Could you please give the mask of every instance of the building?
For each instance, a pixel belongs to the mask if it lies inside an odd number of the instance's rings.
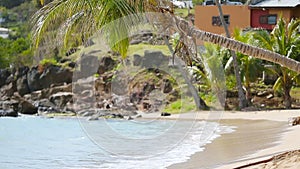
[[[263,28],[268,30],[272,30],[276,24],[277,22],[278,17],[282,16],[288,22],[293,18],[300,18],[300,0],[266,0],[253,4],[249,5],[251,12],[251,27],[256,28]]]
[[[9,32],[10,30],[6,28],[1,28],[0,26],[0,37],[4,38],[8,38],[9,36]]]
[[[222,8],[225,20],[228,26],[230,33],[232,33],[235,28],[243,29],[252,27],[253,28],[263,28],[268,30],[272,30],[276,24],[279,16],[281,16],[289,21],[293,18],[300,18],[300,0],[252,0],[251,5],[222,5]],[[217,6],[212,4],[213,5],[197,5],[195,8],[195,26],[202,30],[218,34],[226,34],[220,20],[219,16],[219,12]]]
[[[208,6],[197,5],[195,8],[195,26],[202,30],[218,34],[225,34],[224,28],[220,20],[219,13],[218,9],[216,5],[206,5]],[[227,24],[230,32],[232,33],[235,28],[249,28],[251,23],[250,12],[248,6],[242,5],[222,5],[222,8],[226,24]]]

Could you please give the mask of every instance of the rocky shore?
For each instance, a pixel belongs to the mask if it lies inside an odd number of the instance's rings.
[[[86,117],[90,120],[96,120],[100,118],[124,118],[129,119],[141,117],[137,112],[141,111],[146,112],[158,112],[160,106],[167,104],[175,100],[180,96],[174,80],[167,73],[153,67],[153,65],[161,65],[168,66],[168,57],[157,51],[145,51],[144,56],[136,55],[123,61],[111,54],[100,56],[95,51],[81,57],[80,61],[76,63],[64,58],[60,64],[40,64],[33,67],[23,67],[15,69],[4,69],[0,70],[0,116],[7,116],[16,117],[21,114],[45,116],[49,117],[60,116],[77,116]],[[118,68],[124,64],[130,65],[139,70],[143,70],[133,77],[128,77],[124,70]],[[151,99],[150,92],[157,91],[167,96],[162,99],[157,98]]]

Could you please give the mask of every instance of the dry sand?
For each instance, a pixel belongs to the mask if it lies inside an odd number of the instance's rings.
[[[172,165],[167,168],[171,169],[193,169],[212,168],[225,169],[242,167],[247,169],[252,168],[262,169],[263,168],[296,168],[300,168],[300,153],[290,153],[276,158],[270,159],[274,156],[285,152],[290,152],[293,150],[300,150],[300,143],[299,139],[300,133],[300,126],[290,126],[288,122],[290,118],[300,116],[300,110],[274,110],[272,111],[237,112],[217,112],[210,111],[194,113],[187,113],[163,117],[158,114],[143,114],[143,118],[171,119],[175,120],[179,119],[192,120],[206,120],[219,121],[222,125],[237,126],[236,131],[228,134],[224,134],[220,137],[216,139],[210,144],[206,145],[204,151],[195,154],[186,162]],[[255,163],[254,164],[261,161],[265,162],[254,165],[248,166],[246,165]]]

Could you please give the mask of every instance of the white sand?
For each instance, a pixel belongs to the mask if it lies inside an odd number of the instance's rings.
[[[261,120],[277,122],[283,125],[278,138],[275,134],[272,142],[276,142],[276,145],[268,146],[261,148],[255,148],[255,140],[253,140],[253,145],[246,140],[247,144],[238,147],[241,151],[245,150],[251,153],[246,156],[248,157],[243,156],[237,151],[227,151],[227,155],[223,153],[221,157],[218,156],[219,160],[222,161],[220,166],[214,168],[222,169],[233,168],[268,159],[277,154],[288,151],[295,150],[300,150],[300,143],[299,139],[300,135],[300,126],[289,126],[288,122],[291,117],[296,117],[300,116],[300,110],[283,110],[261,111],[246,112],[230,111],[216,112],[218,111],[206,111],[194,113],[190,113],[178,114],[165,117],[161,117],[159,113],[143,114],[142,117],[148,119],[153,119],[194,120],[210,120],[219,121],[234,120],[238,127],[245,128],[233,136],[237,138],[241,135],[247,134],[247,129],[243,124],[239,126],[239,121],[248,120],[250,131],[250,124],[252,123],[258,127],[252,126],[252,130],[256,128],[259,130],[263,130],[266,124],[257,123],[257,121]],[[300,168],[300,161],[298,155],[294,155],[293,157],[287,158],[278,164],[273,162],[266,164],[262,164],[246,168],[279,168],[283,167],[290,168]],[[204,153],[204,158],[212,156],[216,155],[220,153],[216,146],[224,146],[222,142],[226,142],[226,137],[231,137],[232,133],[227,135],[223,135],[220,140],[213,141],[209,146],[207,146],[205,151],[210,152],[205,154]],[[203,153],[196,154],[190,158],[192,159],[185,163],[177,164],[171,166],[168,168],[199,168],[201,160],[196,158],[203,158],[203,154]],[[258,133],[253,137],[259,139],[267,136],[270,134],[267,130],[262,133]],[[226,144],[227,148],[233,150],[237,147],[233,144]],[[239,159],[234,161],[226,161],[226,159]],[[252,151],[248,150],[247,147],[252,147]],[[267,144],[263,140],[261,144]],[[287,128],[288,131],[284,132]]]

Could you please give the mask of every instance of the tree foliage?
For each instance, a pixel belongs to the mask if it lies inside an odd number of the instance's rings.
[[[288,24],[282,17],[278,20],[277,24],[271,33],[262,30],[260,31],[256,31],[253,35],[256,40],[257,45],[285,56],[285,57],[300,61],[299,60],[300,50],[300,37],[298,32],[300,25],[300,19],[294,20],[291,20]],[[273,72],[277,74],[279,78],[277,80],[274,85],[273,89],[278,91],[282,91],[284,96],[285,108],[291,108],[291,100],[290,91],[294,82],[298,82],[299,77],[299,73],[292,71],[287,68],[280,65],[276,64],[276,68]]]

